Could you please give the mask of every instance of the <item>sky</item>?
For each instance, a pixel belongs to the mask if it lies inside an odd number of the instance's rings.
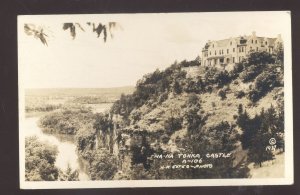
[[[276,37],[280,33],[284,41],[290,38],[290,12],[222,12],[200,13],[183,13],[129,14],[53,15],[18,16],[18,46],[19,82],[25,88],[105,88],[127,86],[134,86],[142,76],[158,69],[162,70],[169,66],[176,61],[192,60],[197,57],[208,40],[215,40],[244,35],[250,35],[254,30],[257,36]],[[115,30],[113,40],[109,37],[106,43],[93,32],[86,22],[103,23],[116,22],[123,27]],[[37,39],[24,33],[24,24],[33,24],[44,27],[48,36],[48,46],[44,45]],[[82,32],[78,28],[76,37],[73,41],[69,31],[65,31],[61,28],[64,22],[79,22],[86,31]]]

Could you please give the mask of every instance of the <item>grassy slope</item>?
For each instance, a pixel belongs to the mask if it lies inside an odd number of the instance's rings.
[[[238,98],[233,94],[237,91],[242,90],[246,93],[250,92],[249,86],[254,85],[254,81],[246,83],[244,83],[238,78],[228,85],[229,89],[226,93],[227,98],[223,100],[218,96],[218,89],[214,87],[212,93],[205,93],[198,95],[200,100],[201,105],[204,112],[209,115],[206,125],[208,127],[212,126],[222,121],[227,121],[235,125],[236,118],[235,120],[233,116],[238,114],[238,105],[241,104],[246,108],[248,113],[252,118],[256,114],[260,113],[262,108],[267,109],[272,105],[276,107],[277,105],[277,98],[282,98],[284,88],[280,87],[275,88],[268,93],[253,105],[247,97]],[[186,101],[188,98],[188,94],[184,93],[178,95],[170,94],[167,100],[160,104],[156,104],[153,109],[153,105],[147,104],[138,109],[142,114],[142,119],[138,121],[137,125],[143,129],[153,132],[164,129],[164,122],[170,115],[171,110],[178,116],[182,116],[185,106]],[[249,166],[252,177],[262,177],[270,175],[273,176],[270,169],[282,167],[282,156],[278,156],[279,159],[268,165],[268,167],[258,169],[254,169],[253,165]],[[174,144],[176,137],[183,137],[187,134],[187,129],[182,129],[175,132],[170,136],[170,140],[167,145],[161,147],[171,150],[176,150],[176,146]],[[189,77],[195,77],[204,72],[203,70],[194,67],[189,69],[185,69],[187,72]],[[246,151],[242,150],[240,144],[236,151],[236,159],[237,163],[246,157],[247,153]],[[280,175],[280,169],[278,173],[274,173],[274,175]]]
[[[277,178],[284,177],[284,153],[280,153],[282,154],[275,155],[275,159],[271,161],[268,161],[264,162],[262,167],[256,167],[252,164],[254,163],[249,164],[250,173],[250,177],[253,178]]]

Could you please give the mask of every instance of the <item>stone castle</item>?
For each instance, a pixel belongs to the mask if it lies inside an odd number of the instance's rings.
[[[201,65],[206,66],[211,66],[222,67],[227,69],[231,69],[235,63],[241,62],[251,52],[260,52],[264,51],[268,52],[272,54],[276,49],[280,43],[282,43],[281,35],[279,35],[275,38],[261,37],[256,36],[256,32],[253,32],[252,35],[246,36],[242,36],[231,38],[221,40],[209,41],[207,42],[202,50]]]

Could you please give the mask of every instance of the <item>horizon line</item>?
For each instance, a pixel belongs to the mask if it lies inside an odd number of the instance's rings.
[[[126,85],[124,86],[107,87],[30,87],[24,88],[25,90],[28,89],[107,89],[118,88],[133,87],[137,87],[134,85]]]

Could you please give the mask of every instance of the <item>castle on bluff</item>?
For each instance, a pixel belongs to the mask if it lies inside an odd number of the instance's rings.
[[[235,63],[241,62],[251,52],[260,52],[264,51],[268,52],[272,54],[276,49],[280,43],[282,43],[281,35],[279,34],[276,38],[260,37],[256,36],[256,32],[253,32],[252,35],[246,36],[242,36],[231,38],[221,40],[209,41],[207,42],[202,50],[201,65],[206,66],[213,66],[226,68],[231,69]]]

